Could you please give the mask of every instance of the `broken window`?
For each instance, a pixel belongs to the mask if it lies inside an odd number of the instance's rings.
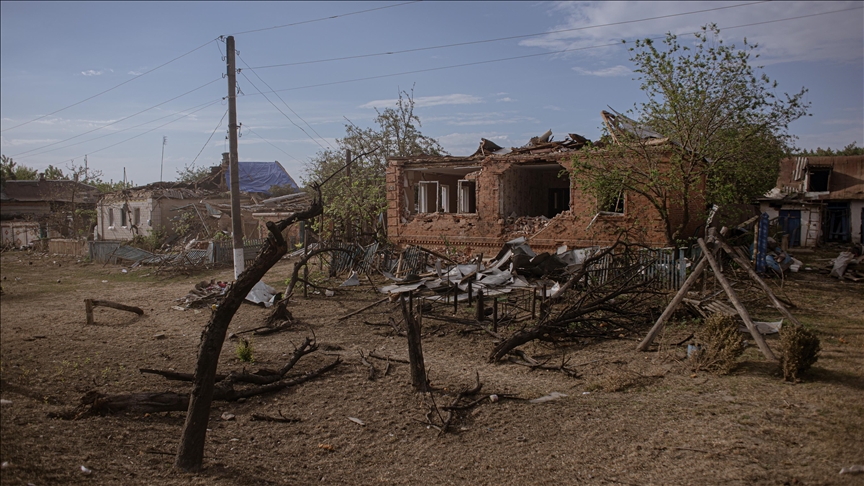
[[[136,226],[140,224],[141,211],[140,208],[134,208],[133,213],[133,224],[136,225]]]
[[[114,213],[113,208],[108,208],[108,212],[107,210],[108,215],[109,227],[113,227],[114,225]]]
[[[426,181],[418,183],[418,213],[426,213],[437,212],[438,204],[438,192],[439,186],[438,182],[432,181]]]
[[[829,168],[819,169],[810,169],[808,176],[809,176],[808,192],[829,192],[829,180],[831,171]]]
[[[619,191],[616,195],[607,197],[606,199],[599,209],[601,210],[599,211],[605,213],[620,214],[624,214],[625,202],[623,191]]]
[[[476,213],[476,182],[469,180],[458,180],[458,213]]]
[[[404,172],[405,199],[403,201],[408,214],[444,212],[451,213],[476,212],[475,182],[465,180],[466,176],[477,171],[480,167],[459,167],[441,166],[427,168],[409,169]]]
[[[500,194],[499,209],[504,217],[543,217],[551,218],[562,212],[570,209],[570,185],[569,174],[560,164],[552,162],[514,165],[502,174],[499,180]]]
[[[125,206],[120,210],[121,215],[121,226],[126,228],[127,224],[127,214]]]

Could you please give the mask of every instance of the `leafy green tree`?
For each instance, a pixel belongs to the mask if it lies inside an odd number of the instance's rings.
[[[38,171],[23,165],[19,165],[10,157],[3,155],[0,158],[0,179],[4,184],[6,180],[35,180],[38,176]]]
[[[441,155],[446,153],[437,141],[422,134],[419,129],[421,125],[419,118],[414,112],[413,88],[410,92],[400,91],[396,106],[376,111],[375,126],[363,129],[350,122],[346,127],[346,137],[337,140],[338,149],[321,151],[307,165],[307,176],[304,182],[307,186],[316,181],[321,182],[346,164],[346,150],[350,150],[353,161],[348,170],[342,171],[323,187],[325,228],[316,228],[325,237],[339,236],[351,238],[362,234],[383,238],[386,233],[385,218],[381,218],[387,207],[385,177],[387,158],[421,155]],[[329,222],[333,223],[333,234],[329,234]]]
[[[855,141],[841,149],[837,150],[836,151],[830,148],[824,149],[817,147],[817,149],[805,150],[801,151],[798,155],[807,156],[845,156],[864,155],[864,147],[857,147],[857,141]]]
[[[198,166],[194,164],[187,164],[181,169],[177,169],[177,182],[194,182],[211,175],[211,171],[209,167],[203,166]]]
[[[46,180],[70,180],[70,177],[64,173],[62,169],[49,165],[43,173]],[[81,169],[83,175],[83,166]]]
[[[789,152],[795,138],[787,130],[791,122],[807,114],[809,104],[803,100],[806,88],[795,94],[775,95],[776,83],[751,65],[756,45],[745,41],[742,50],[722,42],[715,24],[702,27],[692,46],[682,44],[670,33],[659,48],[649,39],[637,41],[630,51],[647,101],[636,105],[630,112],[637,121],[613,130],[616,143],[603,149],[589,147],[575,158],[574,177],[585,191],[603,201],[615,197],[623,191],[640,195],[655,208],[664,222],[667,243],[671,244],[690,235],[683,234],[689,224],[705,214],[691,214],[691,203],[702,200],[722,205],[751,201],[775,185],[780,160]],[[667,143],[659,143],[658,137],[667,139]],[[645,135],[654,131],[652,139]]]

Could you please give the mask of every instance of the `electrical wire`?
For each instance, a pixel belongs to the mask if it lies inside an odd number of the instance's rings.
[[[273,90],[272,93],[306,89],[343,84],[376,79],[443,70],[471,66],[487,64],[521,59],[553,55],[584,50],[606,47],[620,46],[622,42],[618,42],[565,49],[541,53],[537,53],[480,61],[408,71],[330,82]],[[726,27],[722,27],[721,30],[727,30],[809,18],[824,15],[864,9],[864,6],[844,9],[771,20]],[[666,35],[649,38],[653,40],[660,40],[665,39]],[[685,35],[693,32],[683,32],[675,35]]]
[[[274,92],[274,93],[285,106],[313,132],[325,143],[332,148],[334,148],[330,143],[313,128],[310,124],[291,108],[279,94]],[[272,91],[274,89],[253,69],[249,68],[248,64],[238,54],[237,58],[238,57],[245,66],[255,74],[258,79]]]
[[[182,110],[180,110],[146,122],[103,135],[64,146],[40,152],[34,154],[24,155],[21,159],[45,154],[87,143],[138,128],[166,118],[169,118],[176,115],[208,105],[208,106],[222,101],[221,97],[220,99],[210,101]]]
[[[127,142],[176,122],[217,103],[220,101],[215,101],[203,107],[188,113],[176,119],[148,130],[142,133],[105,147],[89,152],[86,155],[91,155]],[[83,157],[84,155],[81,155],[73,158]]]
[[[52,146],[69,141],[88,134],[116,124],[151,110],[187,95],[204,88],[220,80],[221,78],[216,79],[182,94],[133,114],[112,122],[93,129],[56,142],[32,149],[14,155],[11,157],[16,157],[36,151]]]
[[[249,127],[245,127],[248,132],[253,134],[265,142],[269,144],[289,157],[299,163],[303,163],[300,160],[288,153],[284,150],[263,137],[259,134],[250,128]]]
[[[158,66],[132,78],[118,84],[110,88],[82,100],[57,110],[12,127],[0,130],[0,132],[4,132],[18,128],[68,109],[100,96],[153,72],[169,64],[201,49],[212,42],[217,39],[209,40],[205,43]]]
[[[231,34],[235,36],[239,35],[277,29],[294,26],[318,22],[365,13],[402,6],[417,3],[418,3],[422,0],[414,0],[416,1],[411,1],[387,6],[379,7],[336,15],[286,24],[270,27],[244,31]]]
[[[251,67],[249,69],[264,69],[321,63],[355,59],[401,54],[472,45],[518,39],[554,34],[579,31],[605,27],[616,26],[688,15],[761,4],[770,2],[772,0],[762,0],[764,1],[753,2],[673,14],[601,24],[536,33],[510,36],[488,39],[432,46],[367,54],[297,62]]]
[[[300,130],[323,150],[326,150],[326,148],[314,138],[308,134],[308,132],[295,122],[286,114],[261,91],[242,71],[238,71],[253,87],[260,94],[275,108],[287,119],[296,127]]]
[[[195,163],[200,156],[203,152],[206,147],[210,142],[218,129],[222,124],[224,120],[228,113],[227,108],[219,122],[210,135],[202,148],[193,160],[190,165],[194,166]]]

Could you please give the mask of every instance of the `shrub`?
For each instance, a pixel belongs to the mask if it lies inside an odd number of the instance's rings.
[[[783,326],[780,331],[780,344],[781,348],[780,365],[785,381],[797,381],[800,374],[807,371],[817,360],[821,348],[819,339],[810,331],[800,326]]]
[[[710,371],[719,374],[727,374],[735,368],[737,359],[744,351],[744,340],[738,329],[739,325],[736,318],[715,314],[706,319],[702,329],[697,332],[697,342],[701,347],[700,351],[692,353],[689,358],[696,371],[701,370]]]
[[[241,338],[236,349],[236,355],[240,361],[250,363],[254,362],[253,351],[252,343],[244,338]]]

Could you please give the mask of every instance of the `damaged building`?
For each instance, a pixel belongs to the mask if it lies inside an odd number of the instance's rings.
[[[788,235],[790,247],[811,247],[826,243],[864,243],[862,228],[864,224],[864,156],[828,156],[788,158],[781,161],[777,186],[759,200],[761,212],[767,213],[771,219],[775,219],[784,235]]]
[[[624,192],[613,202],[601,208],[595,198],[583,192],[571,176],[574,153],[590,142],[578,134],[568,134],[564,140],[554,141],[549,130],[522,147],[505,149],[484,138],[475,153],[469,156],[422,156],[390,158],[386,177],[388,205],[388,236],[396,245],[464,246],[479,252],[497,251],[504,242],[523,236],[536,251],[551,251],[564,245],[575,248],[612,244],[620,228],[640,227],[638,242],[650,246],[666,246],[665,225],[650,204],[637,194]],[[704,213],[704,201],[692,200],[691,214]],[[688,235],[695,232],[702,222],[696,221],[685,229]],[[668,142],[664,139],[657,139],[656,146]],[[673,207],[671,220],[677,217]]]

